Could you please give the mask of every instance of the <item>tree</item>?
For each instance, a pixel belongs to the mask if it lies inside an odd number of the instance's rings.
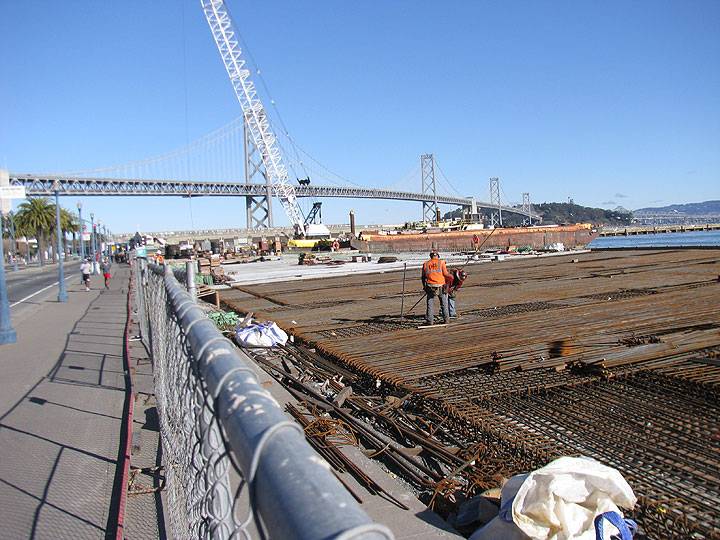
[[[63,249],[66,252],[66,234],[71,233],[73,237],[73,247],[75,242],[75,235],[79,230],[79,226],[77,216],[73,213],[63,208],[60,208],[60,220],[62,233]]]
[[[48,234],[53,230],[55,218],[55,207],[45,198],[32,198],[20,204],[16,216],[16,225],[18,233],[28,236],[34,236],[38,242],[38,256],[40,265],[44,265],[44,261],[45,244]]]

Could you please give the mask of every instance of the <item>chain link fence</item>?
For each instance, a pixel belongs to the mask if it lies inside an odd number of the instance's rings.
[[[362,540],[393,539],[392,533],[384,526],[373,522],[329,470],[329,465],[309,446],[299,425],[289,420],[271,395],[261,387],[250,365],[252,361],[217,330],[168,268],[147,263],[143,258],[133,262],[136,284],[136,302],[142,339],[153,357],[155,387],[166,473],[168,528],[172,538],[252,538],[254,533],[260,538]]]

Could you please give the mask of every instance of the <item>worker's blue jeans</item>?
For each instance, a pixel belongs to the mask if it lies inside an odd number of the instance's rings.
[[[456,307],[456,301],[454,296],[449,296],[448,294],[448,308],[449,316],[451,317],[455,317],[457,316]]]
[[[449,322],[448,295],[444,293],[442,286],[438,287],[426,286],[426,296],[427,300],[426,317],[426,324],[432,325],[434,321],[434,308],[435,298],[439,296],[440,302],[440,309],[441,315],[446,323]]]

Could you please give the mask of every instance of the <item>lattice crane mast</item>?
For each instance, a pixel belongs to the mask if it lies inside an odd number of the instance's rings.
[[[274,195],[278,197],[288,217],[299,234],[305,235],[306,228],[302,212],[299,206],[293,185],[288,182],[288,173],[283,162],[277,139],[271,128],[264,106],[259,98],[242,53],[232,19],[223,0],[201,0],[203,11],[225,66],[236,96],[242,108],[247,127],[260,154],[274,191]]]

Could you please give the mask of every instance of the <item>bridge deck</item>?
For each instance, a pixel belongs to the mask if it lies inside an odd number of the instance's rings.
[[[250,184],[235,182],[197,181],[184,181],[165,179],[153,180],[147,179],[92,178],[10,173],[10,185],[25,186],[27,193],[34,196],[51,196],[57,186],[59,195],[108,196],[181,196],[185,197],[206,196],[266,196],[269,188],[266,184]],[[462,197],[372,188],[312,185],[303,185],[294,187],[296,196],[318,198],[361,198],[426,202],[470,207],[472,203],[471,197]],[[501,211],[526,215],[520,208],[501,206]],[[477,201],[476,206],[483,208],[498,208],[485,202]],[[532,215],[534,220],[540,216]]]

